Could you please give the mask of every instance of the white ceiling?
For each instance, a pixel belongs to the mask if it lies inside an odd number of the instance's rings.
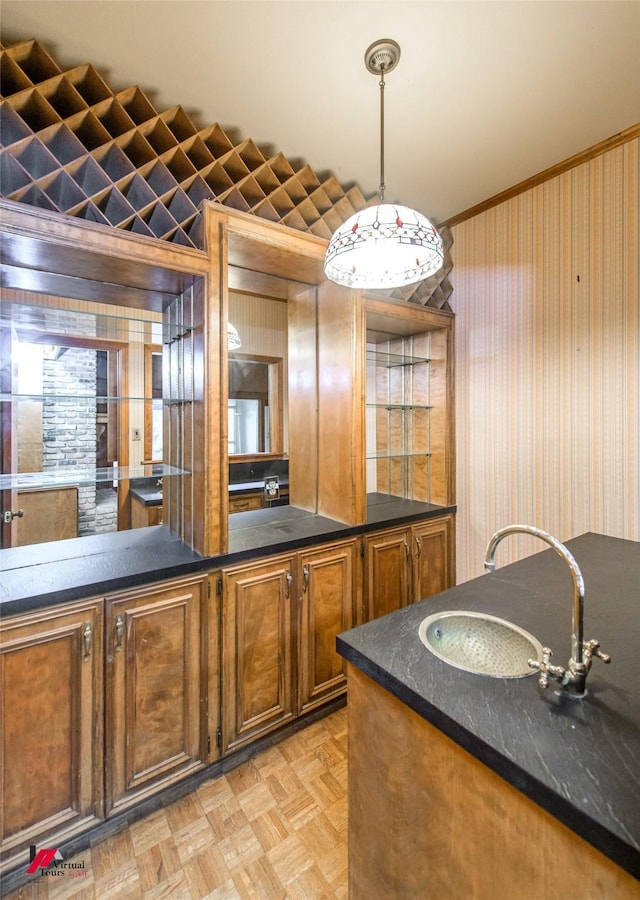
[[[115,90],[139,84],[160,110],[181,104],[201,127],[217,122],[226,130],[309,163],[317,172],[332,171],[344,186],[356,181],[366,196],[376,193],[379,180],[379,80],[366,70],[362,56],[370,43],[380,38],[395,38],[403,51],[397,69],[386,77],[386,199],[414,206],[437,223],[640,121],[640,1],[492,0],[419,0],[415,2],[331,0],[139,0],[2,0],[2,42],[35,38],[45,45],[63,67],[92,62]]]

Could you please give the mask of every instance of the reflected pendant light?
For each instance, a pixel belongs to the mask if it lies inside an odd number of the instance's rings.
[[[228,350],[233,351],[240,349],[241,345],[241,340],[238,332],[236,328],[229,320],[227,323],[227,344]]]
[[[397,65],[400,55],[400,47],[394,40],[384,39],[372,43],[365,53],[365,64],[369,72],[380,75],[380,169],[379,204],[364,209],[347,219],[333,234],[325,256],[324,271],[328,279],[338,284],[353,288],[370,289],[394,288],[418,282],[439,270],[444,260],[442,239],[428,219],[417,211],[400,205],[384,203],[384,76]]]

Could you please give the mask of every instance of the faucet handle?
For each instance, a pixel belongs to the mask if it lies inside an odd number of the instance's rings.
[[[553,651],[548,647],[542,647],[542,661],[532,659],[528,659],[528,664],[530,668],[539,670],[540,674],[538,683],[540,687],[547,688],[549,683],[549,676],[559,681],[563,681],[566,672],[565,668],[551,664],[550,661]]]
[[[607,664],[611,662],[611,656],[600,650],[600,641],[593,639],[583,643],[584,661],[589,665],[593,657],[598,657],[603,663]]]

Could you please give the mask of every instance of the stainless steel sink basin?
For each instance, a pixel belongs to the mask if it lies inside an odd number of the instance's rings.
[[[503,619],[484,613],[460,610],[452,610],[431,615],[424,619],[419,627],[419,636],[424,645],[435,655],[451,665],[474,673],[504,678],[517,678],[535,674],[526,661],[530,658],[540,660],[542,656],[542,647],[539,641],[523,629]]]

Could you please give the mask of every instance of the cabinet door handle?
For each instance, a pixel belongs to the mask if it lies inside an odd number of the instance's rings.
[[[410,561],[410,550],[408,542],[405,539],[404,543],[405,553],[407,562]]]
[[[416,546],[416,558],[419,558],[421,554],[421,541],[418,535],[415,536]]]
[[[306,592],[309,586],[310,576],[309,566],[305,564],[303,567],[303,592]]]
[[[83,640],[83,646],[84,650],[83,657],[84,661],[88,661],[90,659],[90,655],[92,646],[92,627],[91,623],[85,623],[82,634]]]
[[[116,617],[115,624],[115,632],[116,638],[115,647],[115,651],[118,652],[122,651],[122,646],[124,634],[124,620],[122,614],[119,613]]]
[[[286,577],[286,597],[289,598],[291,593],[291,587],[293,579],[290,571],[286,569],[285,579]]]

